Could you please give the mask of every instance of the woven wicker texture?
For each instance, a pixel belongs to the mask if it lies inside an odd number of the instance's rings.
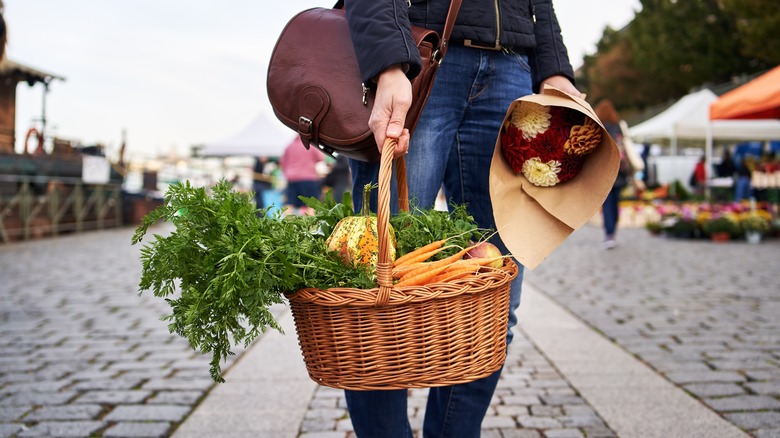
[[[325,290],[306,288],[287,295],[295,322],[299,342],[310,378],[321,385],[354,390],[395,389],[442,386],[472,381],[491,374],[501,366],[505,358],[509,292],[510,281],[517,275],[518,268],[509,258],[502,269],[446,283],[396,288],[392,280],[392,262],[389,257],[390,180],[392,176],[394,141],[384,145],[380,167],[378,208],[379,260],[377,268],[377,289],[332,288]],[[404,163],[402,158],[395,163],[400,207],[408,208]]]

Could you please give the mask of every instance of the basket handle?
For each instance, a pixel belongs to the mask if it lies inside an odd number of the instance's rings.
[[[377,279],[379,290],[376,300],[376,306],[382,306],[389,303],[390,291],[393,287],[392,269],[394,260],[390,260],[390,208],[391,180],[393,172],[393,155],[398,140],[394,138],[387,138],[382,149],[378,181],[377,226],[379,249],[377,268]],[[405,160],[401,155],[395,162],[399,208],[405,211],[409,210]]]

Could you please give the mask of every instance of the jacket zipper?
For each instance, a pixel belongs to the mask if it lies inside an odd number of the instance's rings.
[[[500,35],[501,31],[500,26],[500,13],[499,0],[494,0],[494,4],[496,21],[496,32],[495,47],[498,48],[500,47]]]

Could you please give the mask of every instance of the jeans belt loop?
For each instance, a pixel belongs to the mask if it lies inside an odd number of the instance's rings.
[[[504,48],[498,43],[500,42],[495,42],[492,46],[484,43],[472,41],[471,39],[466,39],[462,41],[464,46],[474,48],[487,50],[500,51]]]

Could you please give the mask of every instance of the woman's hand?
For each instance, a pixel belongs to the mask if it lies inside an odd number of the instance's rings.
[[[540,89],[544,89],[544,85],[549,85],[569,94],[576,97],[581,98],[582,95],[571,82],[569,79],[564,76],[559,75],[555,76],[552,76],[542,81]]]
[[[369,126],[373,133],[381,154],[386,137],[399,138],[394,154],[396,158],[403,155],[408,151],[410,136],[409,130],[404,128],[405,119],[412,102],[412,90],[411,83],[400,66],[391,66],[378,76],[377,87],[372,113],[369,120]]]

